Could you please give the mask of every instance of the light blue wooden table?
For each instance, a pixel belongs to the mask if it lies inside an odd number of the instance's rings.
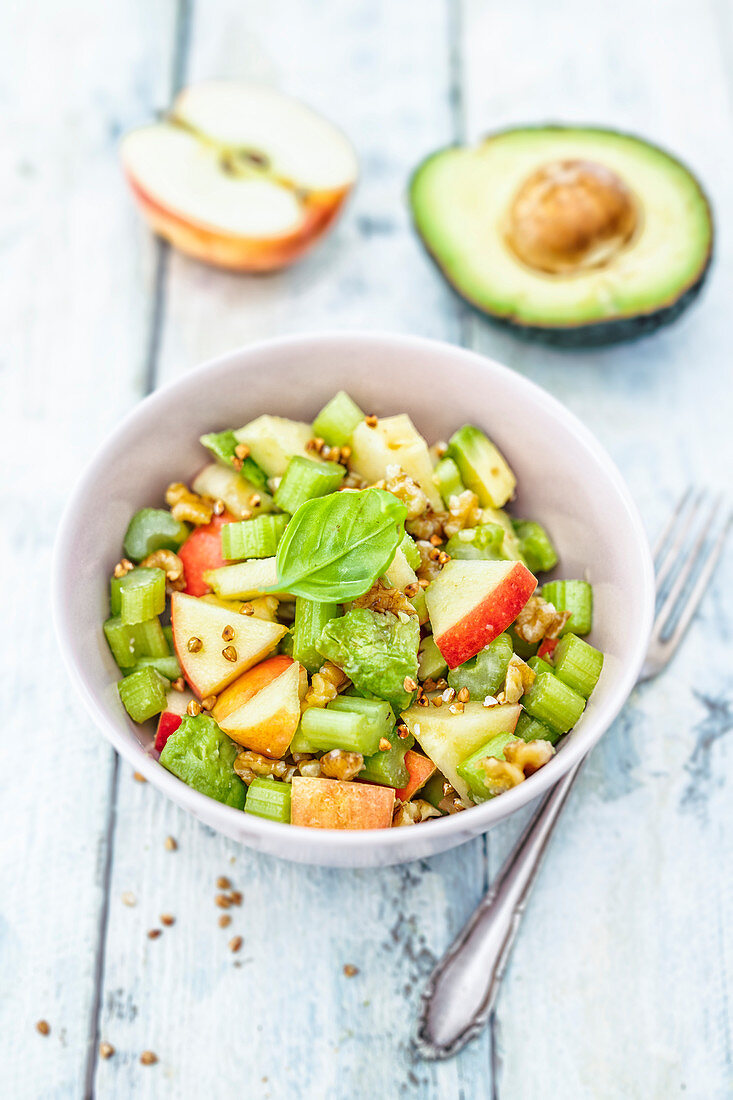
[[[473,908],[523,823],[516,819],[443,858],[379,871],[331,872],[263,859],[213,834],[134,778],[93,728],[67,683],[51,631],[48,584],[53,536],[70,484],[113,425],[149,388],[174,378],[201,360],[259,337],[324,327],[381,327],[462,342],[501,359],[553,391],[589,424],[619,462],[652,533],[687,482],[730,482],[733,168],[733,18],[726,0],[619,0],[612,5],[532,0],[271,0],[144,0],[10,3],[0,13],[2,321],[4,721],[0,745],[0,1097],[98,1097],[423,1098],[438,1100],[724,1097],[733,1089],[729,1003],[733,962],[731,796],[730,553],[670,674],[639,691],[599,747],[575,792],[529,908],[491,1029],[454,1061],[438,1065],[415,1062],[408,1045],[418,994],[426,974]],[[720,228],[716,269],[703,299],[678,325],[637,345],[571,356],[516,343],[462,308],[427,261],[409,228],[403,193],[411,167],[433,147],[508,124],[544,119],[600,122],[645,133],[690,160],[710,189]],[[358,147],[364,174],[354,202],[329,242],[291,272],[264,279],[239,278],[196,266],[152,240],[134,212],[116,157],[119,134],[163,107],[181,81],[211,76],[260,78],[304,98],[343,126]],[[215,879],[226,874],[245,895],[229,929],[218,928]],[[176,918],[156,941],[146,937],[165,911]],[[109,1061],[96,1055],[101,1039],[116,1047]],[[145,1048],[158,1054],[156,1066],[139,1064]],[[227,948],[234,933],[245,940],[238,955]],[[52,1025],[47,1038],[34,1030],[40,1017]]]

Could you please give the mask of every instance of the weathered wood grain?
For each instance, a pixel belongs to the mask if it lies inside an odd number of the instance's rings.
[[[118,1047],[119,1057],[98,1065],[96,1084],[100,1096],[201,1094],[209,1085],[214,1064],[218,1093],[233,1096],[242,1086],[250,1097],[444,1095],[490,1096],[488,1035],[463,1060],[438,1067],[415,1065],[408,1046],[416,997],[438,949],[452,936],[477,900],[486,878],[481,841],[428,865],[346,874],[268,861],[210,833],[131,780],[125,768],[120,787],[100,1032]],[[446,5],[433,0],[423,6],[418,27],[406,7],[374,2],[350,5],[282,3],[254,10],[228,1],[196,8],[190,35],[189,80],[215,75],[260,76],[314,104],[346,129],[358,146],[365,176],[350,211],[326,245],[294,270],[265,279],[249,279],[204,269],[176,255],[169,258],[158,378],[166,381],[202,359],[274,332],[349,325],[401,328],[457,339],[459,311],[424,262],[408,228],[403,193],[409,168],[427,149],[450,139]],[[214,899],[216,875],[230,872],[246,897],[229,930],[218,929]],[[153,942],[144,935],[162,907],[177,913],[178,925]],[[162,1061],[152,1072],[136,1062],[143,1047],[153,1048]],[[180,848],[173,857],[161,845],[167,830],[179,838]],[[226,944],[235,931],[245,938],[241,952],[233,957]],[[130,911],[119,900],[125,890],[136,892],[140,905]],[[361,970],[353,979],[342,974],[348,962]],[[323,43],[323,49],[303,49],[303,42]]]
[[[499,1003],[496,1022],[498,1095],[510,1099],[530,1096],[723,1097],[733,1085],[726,963],[732,952],[730,796],[730,642],[732,621],[730,552],[678,661],[663,679],[640,690],[596,751],[576,791],[531,903]],[[605,351],[564,354],[521,344],[473,316],[470,323],[472,345],[530,376],[563,400],[595,431],[620,465],[653,533],[689,481],[730,487],[732,401],[729,354],[730,246],[724,224],[733,197],[730,141],[718,138],[731,133],[730,71],[719,48],[730,29],[717,21],[715,5],[620,3],[591,11],[577,3],[499,5],[463,0],[463,125],[470,140],[489,129],[536,120],[601,122],[650,136],[688,161],[708,186],[722,229],[717,266],[701,304],[673,327],[650,340]],[[492,874],[507,847],[500,827],[489,838]]]
[[[53,536],[69,487],[94,446],[140,394],[147,335],[151,248],[126,200],[116,152],[117,135],[150,109],[165,82],[172,30],[172,5],[136,3],[98,7],[81,0],[60,5],[4,5],[0,17],[4,170],[0,178],[0,240],[4,274],[0,310],[2,339],[3,485],[2,559],[5,582],[1,647],[6,705],[0,756],[0,1095],[11,1099],[82,1095],[94,1014],[100,922],[105,902],[104,878],[113,756],[76,701],[60,663],[50,620],[49,585]],[[51,1034],[43,1039],[33,1027],[40,1017],[50,1021]]]

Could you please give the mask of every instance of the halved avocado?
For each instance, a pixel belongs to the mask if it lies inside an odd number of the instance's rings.
[[[674,320],[699,294],[712,258],[713,222],[706,194],[691,172],[671,155],[637,137],[605,129],[550,126],[507,130],[490,136],[474,147],[448,147],[428,157],[415,171],[409,188],[414,223],[427,249],[456,291],[480,310],[524,337],[563,346],[596,346],[636,338]]]

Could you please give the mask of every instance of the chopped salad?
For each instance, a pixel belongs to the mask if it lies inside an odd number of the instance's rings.
[[[559,559],[549,535],[537,521],[514,518],[504,509],[514,496],[516,479],[504,456],[479,427],[468,425],[430,448],[406,414],[381,418],[366,414],[342,391],[309,424],[266,414],[237,429],[214,432],[200,439],[210,459],[190,485],[172,483],[165,493],[166,508],[145,507],[131,518],[110,586],[110,614],[103,629],[121,674],[119,698],[134,722],[158,721],[153,745],[161,765],[194,789],[231,807],[273,821],[320,828],[369,829],[418,824],[483,803],[518,785],[553,756],[558,740],[576,725],[601,673],[604,655],[585,640],[592,627],[592,586],[584,579],[537,581],[537,575],[554,569]]]

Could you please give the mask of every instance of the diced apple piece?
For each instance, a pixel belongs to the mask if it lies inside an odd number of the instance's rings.
[[[319,828],[346,830],[391,828],[395,794],[390,787],[328,779],[294,776],[292,783],[291,824]]]
[[[179,727],[188,705],[193,699],[193,695],[188,691],[179,692],[171,689],[167,694],[166,708],[159,717],[154,746],[157,752],[161,752],[168,738]]]
[[[214,590],[219,597],[230,600],[237,599],[246,600],[263,594],[267,588],[277,583],[276,557],[271,558],[253,559],[215,569],[206,573],[204,579]]]
[[[369,427],[364,421],[356,426],[352,439],[351,469],[371,483],[386,477],[387,466],[398,465],[422,488],[435,511],[443,511],[443,503],[432,477],[433,467],[426,442],[416,429],[408,415],[402,414],[380,419],[375,427]]]
[[[296,662],[291,660],[287,668],[253,693],[246,701],[224,715],[213,714],[220,727],[232,740],[249,749],[273,758],[281,758],[287,751],[300,721],[302,680],[301,673],[306,671]],[[246,693],[246,688],[242,692],[243,698]]]
[[[238,441],[247,445],[250,449],[250,454],[253,459],[269,477],[279,477],[283,476],[292,457],[297,456],[309,458],[314,457],[306,449],[306,444],[312,437],[312,428],[309,424],[271,415],[263,415],[234,432]]]
[[[285,626],[242,615],[235,615],[226,609],[175,591],[171,598],[171,619],[175,651],[186,679],[195,693],[201,698],[219,692],[247,669],[258,663],[272,650],[287,631]],[[228,626],[233,632],[232,636],[224,639],[223,634]],[[232,661],[223,655],[226,649],[228,656],[234,655]]]
[[[409,776],[406,787],[396,790],[396,798],[402,801],[409,801],[436,771],[435,765],[428,757],[409,749],[405,755],[404,760]]]
[[[181,91],[166,119],[130,132],[122,143],[122,162],[137,202],[152,228],[182,251],[205,262],[241,271],[269,271],[288,265],[314,244],[335,220],[358,176],[356,158],[350,143],[336,127],[298,101],[267,87],[237,81],[210,81]]]
[[[403,550],[398,546],[393,560],[385,574],[386,579],[394,587],[403,592],[407,586],[413,584],[417,585],[418,580],[417,575],[408,562]],[[410,599],[417,612],[420,625],[424,624],[428,619],[427,609],[423,589],[419,588],[417,592]]]
[[[245,704],[273,681],[277,679],[295,663],[293,659],[286,655],[279,654],[262,661],[242,674],[219,695],[211,714],[219,723]],[[299,693],[302,699],[307,689],[307,673],[303,666],[299,666]]]
[[[426,589],[426,600],[435,642],[450,668],[454,668],[474,656],[510,626],[535,590],[537,582],[529,570],[521,562],[452,559]]]
[[[178,554],[183,563],[186,586],[184,591],[191,596],[202,596],[210,590],[204,579],[204,572],[224,566],[224,561],[221,555],[221,529],[224,524],[234,521],[235,517],[226,513],[220,516],[214,516],[209,524],[196,527],[179,549]]]
[[[402,714],[402,719],[423,750],[453,786],[467,805],[472,805],[467,784],[457,773],[457,766],[496,734],[513,732],[521,712],[520,704],[508,704],[486,707],[480,702],[468,702],[461,713],[451,713],[447,706],[422,708],[415,705]]]
[[[267,512],[272,509],[272,499],[264,490],[258,489],[234,469],[215,462],[206,466],[197,476],[192,485],[193,490],[200,495],[223,501],[228,511],[237,519],[248,518],[258,513]],[[255,493],[260,502],[254,505],[250,502]]]

